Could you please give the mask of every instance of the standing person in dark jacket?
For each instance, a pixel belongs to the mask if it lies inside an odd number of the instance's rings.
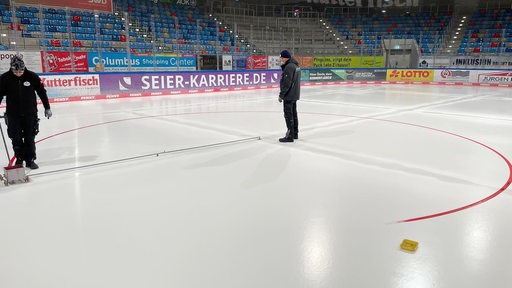
[[[16,159],[15,165],[22,165],[25,160],[26,167],[37,170],[38,166],[34,161],[36,157],[35,137],[38,131],[38,121],[36,92],[42,102],[45,109],[44,115],[49,119],[52,115],[46,91],[39,76],[35,73],[25,68],[25,64],[21,57],[15,56],[11,59],[10,66],[10,71],[3,73],[0,77],[0,103],[6,95],[6,110],[5,114],[7,126],[7,132],[12,141],[12,144]]]
[[[285,137],[279,139],[280,142],[292,142],[296,139],[298,139],[298,121],[296,101],[300,99],[300,69],[297,61],[291,55],[289,51],[283,50],[280,54],[282,65],[281,64],[282,74],[280,84],[279,102],[283,102],[284,116],[287,128],[288,129]]]

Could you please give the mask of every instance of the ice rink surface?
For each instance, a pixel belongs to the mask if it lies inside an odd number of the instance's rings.
[[[5,288],[270,288],[337,287],[398,288],[454,287],[475,288],[512,286],[512,191],[510,187],[512,168],[512,96],[509,88],[419,85],[351,85],[339,86],[302,87],[302,98],[298,103],[300,127],[299,139],[293,143],[279,143],[277,139],[285,135],[285,124],[276,89],[150,97],[52,104],[53,118],[41,120],[37,147],[39,170],[28,171],[30,183],[0,187],[0,287]],[[419,242],[416,252],[403,251],[399,246],[405,238]],[[7,158],[3,152],[0,160],[7,165]]]

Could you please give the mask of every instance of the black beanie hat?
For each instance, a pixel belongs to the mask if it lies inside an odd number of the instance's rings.
[[[291,58],[291,55],[289,51],[288,50],[284,50],[280,53],[280,57],[283,58]]]
[[[19,56],[15,56],[11,58],[11,60],[10,65],[11,69],[16,70],[24,70],[25,68],[25,64],[23,60]]]

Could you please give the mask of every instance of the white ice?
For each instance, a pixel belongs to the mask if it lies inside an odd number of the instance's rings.
[[[510,187],[512,148],[512,99],[509,88],[416,85],[352,85],[302,87],[302,98],[298,103],[300,126],[299,140],[293,143],[278,143],[286,129],[276,89],[165,96],[52,104],[54,118],[41,120],[41,131],[37,139],[38,170],[28,171],[30,182],[0,188],[0,288],[139,288],[143,287],[218,288],[376,287],[383,288],[462,287],[466,288],[509,287],[512,283],[512,227],[512,192]],[[415,240],[420,244],[415,252],[400,250],[403,239]],[[3,152],[0,160],[7,165],[7,157]]]

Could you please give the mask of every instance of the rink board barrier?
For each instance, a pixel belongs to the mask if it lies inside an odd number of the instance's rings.
[[[130,98],[141,97],[170,96],[184,94],[205,93],[249,90],[262,89],[268,89],[273,88],[278,89],[280,85],[268,85],[270,86],[246,87],[217,88],[213,89],[183,90],[174,90],[159,92],[128,93],[122,94],[113,94],[86,96],[78,96],[64,97],[50,98],[50,103],[97,100]],[[433,85],[460,86],[472,86],[495,87],[512,87],[512,84],[496,84],[474,83],[439,82],[412,82],[398,81],[394,82],[382,81],[353,81],[343,82],[318,82],[314,83],[310,82],[302,83],[301,86],[315,86],[338,85],[361,85],[372,84],[372,85],[379,84],[387,85],[398,84],[410,84]]]
[[[239,71],[202,71],[158,72],[106,73],[40,74],[41,78],[48,92],[50,103],[112,99],[157,96],[252,90],[257,89],[279,89],[279,83],[281,75],[281,70],[264,70],[252,71],[243,70]],[[512,70],[436,69],[315,69],[301,69],[301,86],[344,85],[385,85],[400,84],[497,87],[512,87]]]

